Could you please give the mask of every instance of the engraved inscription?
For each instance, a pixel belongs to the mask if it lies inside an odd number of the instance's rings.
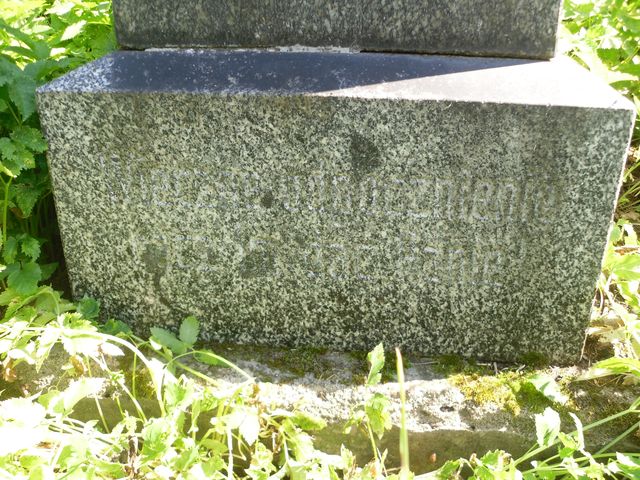
[[[108,160],[101,159],[101,166],[105,172],[116,170],[120,172],[109,186],[109,196],[112,203],[133,202],[156,207],[177,207],[189,209],[210,209],[222,212],[242,210],[253,211],[268,209],[291,213],[312,212],[340,217],[358,215],[381,217],[404,217],[420,219],[469,222],[524,223],[546,223],[549,215],[560,202],[561,191],[545,178],[539,178],[534,182],[527,178],[518,179],[448,178],[431,177],[415,178],[391,178],[365,177],[354,183],[351,175],[316,172],[305,175],[279,175],[264,181],[255,172],[235,171],[206,171],[198,169],[181,170],[156,168],[145,171],[135,171],[132,165],[114,157]]]
[[[174,246],[171,269],[206,274],[235,268],[240,277],[247,279],[263,276],[279,276],[290,273],[298,267],[308,279],[320,279],[374,281],[398,274],[406,278],[412,278],[423,283],[438,284],[463,283],[473,285],[499,287],[503,286],[502,274],[506,257],[513,263],[526,258],[525,246],[520,243],[511,246],[508,253],[502,250],[479,246],[439,246],[425,245],[417,238],[391,238],[382,243],[371,244],[357,243],[326,243],[315,241],[308,244],[286,243],[272,239],[254,238],[245,244],[236,243],[235,266],[228,264],[220,265],[211,261],[216,252],[212,238],[205,236],[155,236],[154,241]]]
[[[563,200],[557,184],[544,178],[444,178],[437,176],[360,175],[355,182],[352,172],[330,174],[321,172],[262,175],[240,170],[207,170],[203,168],[146,168],[114,158],[100,160],[103,172],[115,179],[107,184],[106,201],[117,209],[126,204],[184,212],[196,226],[201,215],[231,215],[233,226],[218,232],[169,232],[154,239],[170,249],[167,268],[209,275],[230,271],[247,280],[270,276],[305,278],[310,281],[317,280],[376,282],[394,276],[427,284],[455,284],[480,285],[498,288],[504,285],[504,265],[526,260],[525,243],[515,235],[504,242],[500,232],[514,225],[544,226]],[[462,223],[478,225],[475,239],[461,242],[449,237]],[[315,236],[306,231],[310,227],[319,229]],[[296,232],[306,232],[299,239]]]

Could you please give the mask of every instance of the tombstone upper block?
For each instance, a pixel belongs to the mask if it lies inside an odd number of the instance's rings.
[[[368,349],[380,341],[425,354],[451,353],[516,361],[524,352],[539,352],[558,362],[578,359],[633,123],[633,105],[593,76],[569,60],[537,61],[412,55],[195,51],[116,52],[54,81],[37,91],[38,107],[49,143],[49,161],[68,270],[75,297],[90,295],[101,300],[104,316],[124,319],[141,332],[155,324],[175,325],[189,313],[201,318],[204,338],[242,343]]]
[[[114,0],[114,13],[117,38],[122,46],[134,49],[157,47],[279,47],[299,45],[313,47],[342,47],[356,50],[416,52],[536,58],[550,58],[554,54],[559,15],[560,0],[539,0],[523,2],[519,0],[296,0],[131,0]]]

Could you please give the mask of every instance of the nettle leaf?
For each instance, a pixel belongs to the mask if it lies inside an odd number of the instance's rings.
[[[8,276],[8,286],[20,294],[24,295],[28,295],[36,291],[39,282],[41,278],[41,270],[39,265],[34,262],[23,263],[18,269],[11,272]]]
[[[547,407],[543,413],[543,414],[535,414],[536,434],[538,444],[542,447],[547,447],[552,445],[557,438],[560,431],[560,426],[561,422],[559,414],[551,408]]]
[[[148,459],[152,459],[157,457],[166,452],[171,445],[170,436],[174,427],[170,424],[170,420],[166,418],[155,418],[148,421],[141,433],[143,442],[142,455]]]
[[[44,80],[49,77],[52,73],[65,68],[69,65],[70,59],[55,60],[49,59],[43,59],[45,60],[40,60],[30,63],[24,67],[24,73],[36,80]]]
[[[0,138],[0,155],[4,158],[10,158],[14,153],[16,149],[16,145],[7,137],[2,137],[4,138]]]
[[[478,463],[484,466],[493,467],[492,469],[496,469],[501,470],[509,459],[509,454],[501,450],[488,451],[484,456],[479,459]]]
[[[0,99],[0,112],[4,112],[8,110],[8,104],[4,99]]]
[[[382,376],[380,372],[384,366],[385,361],[383,344],[379,343],[372,351],[368,353],[367,358],[370,366],[370,370],[366,382],[367,386],[375,385],[380,383]]]
[[[88,297],[83,297],[77,304],[77,312],[81,314],[84,318],[89,320],[97,318],[99,314],[100,308],[100,303],[96,300],[92,298]]]
[[[616,461],[611,463],[609,467],[612,473],[624,474],[629,478],[640,478],[640,455],[630,453],[624,454],[625,453],[616,452]]]
[[[585,374],[580,377],[581,380],[585,380],[612,375],[632,375],[640,379],[640,360],[631,358],[625,358],[613,357],[597,363]]]
[[[443,479],[458,478],[459,473],[462,469],[463,465],[461,460],[448,460],[437,472],[437,479]]]
[[[64,348],[67,353],[72,356],[77,355],[81,355],[96,356],[99,352],[101,347],[104,342],[100,338],[90,334],[75,333],[64,336],[61,340]]]
[[[163,393],[166,406],[172,408],[184,406],[184,404],[189,404],[193,399],[193,389],[189,386],[180,381],[165,385]]]
[[[68,1],[70,2],[56,2],[52,7],[48,9],[45,13],[49,15],[53,15],[62,16],[68,13],[76,6],[75,3]]]
[[[537,374],[528,378],[528,380],[540,393],[553,402],[563,405],[567,403],[568,397],[564,394],[563,394],[554,378],[549,375],[543,374]]]
[[[71,412],[74,406],[81,400],[85,398],[97,395],[103,387],[102,379],[96,378],[81,378],[81,379],[74,381],[66,390],[61,393],[60,402],[53,410],[57,413],[67,413]]]
[[[308,431],[312,431],[321,430],[325,428],[327,424],[323,419],[304,412],[299,411],[295,411],[291,417],[291,420],[298,426],[304,430]]]
[[[35,80],[24,74],[19,77],[13,79],[8,88],[9,97],[16,106],[23,120],[27,120],[35,111],[35,96],[36,84]]]
[[[40,241],[33,237],[27,235],[22,238],[20,243],[22,252],[29,257],[35,262],[39,258],[41,251],[41,246]]]
[[[170,349],[173,353],[179,355],[185,353],[187,349],[187,345],[176,337],[173,333],[165,329],[157,327],[151,327],[151,331],[153,339],[158,343],[163,346]]]
[[[15,63],[4,56],[0,56],[0,86],[10,83],[14,78],[22,73],[20,69]]]
[[[85,20],[81,20],[68,26],[64,31],[59,41],[64,41],[69,40],[75,37],[81,33],[85,26],[87,22]]]
[[[239,426],[239,431],[242,437],[249,446],[255,444],[258,439],[260,431],[260,424],[258,412],[257,408],[248,408],[243,413],[243,419]]]
[[[373,431],[378,437],[382,437],[385,431],[391,428],[392,424],[390,415],[388,409],[390,402],[388,398],[380,393],[375,393],[365,404],[365,413]]]
[[[22,145],[12,141],[8,138],[0,138],[0,154],[3,160],[2,164],[4,172],[8,175],[14,177],[18,176],[22,170],[35,167],[35,159],[32,152]]]
[[[229,428],[237,429],[244,441],[250,446],[254,444],[258,439],[260,431],[260,422],[259,413],[257,408],[238,405],[230,414],[227,418],[227,424]]]
[[[180,327],[179,334],[179,339],[183,342],[191,346],[195,345],[199,332],[199,322],[194,316],[190,316],[184,319]]]
[[[23,43],[28,47],[25,55],[29,56],[35,59],[45,59],[49,56],[50,48],[46,41],[40,40],[37,39],[25,32],[19,29],[12,27],[0,19],[0,27],[4,30]]]
[[[12,183],[11,188],[13,195],[13,199],[21,211],[24,217],[30,216],[34,207],[40,198],[46,193],[47,189],[42,186],[33,185],[26,183]],[[22,174],[19,179],[22,180]]]
[[[640,280],[640,254],[626,254],[617,258],[611,266],[611,271],[620,281],[633,281]]]
[[[39,153],[45,152],[47,148],[46,142],[40,130],[26,126],[19,126],[11,133],[11,137],[15,142],[19,143],[33,151]]]
[[[40,264],[41,272],[41,281],[45,281],[49,279],[53,274],[56,270],[58,266],[58,262],[51,262],[53,263],[44,264]]]
[[[125,323],[119,320],[110,319],[102,326],[101,331],[109,335],[115,336],[119,334],[128,334],[132,333],[131,328]]]
[[[15,262],[18,251],[18,242],[15,237],[11,236],[12,237],[7,238],[3,251],[3,259],[6,264],[12,264]]]

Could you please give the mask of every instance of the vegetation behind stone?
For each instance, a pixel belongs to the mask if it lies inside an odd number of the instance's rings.
[[[406,439],[401,436],[401,470],[387,468],[378,442],[391,425],[388,410],[390,399],[377,393],[356,406],[347,428],[361,429],[370,440],[372,460],[365,466],[357,466],[354,455],[344,448],[341,455],[330,455],[314,448],[312,432],[323,427],[323,421],[296,410],[272,410],[260,403],[253,378],[210,350],[197,348],[199,322],[191,317],[184,320],[178,333],[156,328],[148,339],[136,337],[127,326],[116,320],[98,324],[99,303],[89,298],[73,304],[65,299],[66,282],[45,156],[46,146],[35,109],[34,88],[115,48],[110,2],[71,0],[0,0],[0,215],[2,267],[0,273],[0,357],[5,385],[16,381],[20,365],[39,370],[57,344],[63,346],[68,361],[62,375],[72,380],[65,389],[29,393],[0,401],[0,475],[4,478],[228,478],[343,478],[348,479],[409,478]],[[576,415],[561,412],[567,390],[551,376],[529,375],[524,383],[519,373],[505,372],[470,389],[469,396],[504,395],[505,408],[518,410],[518,394],[551,402],[536,415],[536,443],[526,455],[514,459],[504,450],[451,462],[433,475],[443,479],[469,475],[475,478],[639,478],[640,456],[617,451],[616,446],[639,430],[640,398],[625,408],[584,427]],[[597,388],[598,377],[615,375],[625,382],[640,381],[640,256],[637,233],[640,216],[640,126],[637,122],[620,202],[597,289],[588,355],[597,361],[587,376],[573,381],[590,381]],[[591,2],[565,0],[561,48],[633,100],[640,112],[640,15],[636,0],[599,0]],[[105,387],[120,409],[120,422],[109,424],[96,398],[97,418],[83,423],[71,415],[79,402],[105,394]],[[586,451],[583,432],[622,418],[631,418],[630,426],[597,452]],[[229,391],[185,359],[234,369],[247,381]],[[375,384],[390,371],[381,346],[368,355],[370,368],[365,384]],[[479,382],[478,372],[463,363],[451,369],[453,383]],[[113,367],[112,357],[124,357],[131,367],[123,370]],[[109,382],[95,382],[98,372]],[[401,378],[403,367],[393,368]]]

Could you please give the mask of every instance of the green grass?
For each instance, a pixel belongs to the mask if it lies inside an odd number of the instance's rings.
[[[48,285],[61,257],[45,155],[46,147],[35,108],[35,87],[115,48],[110,2],[71,0],[0,0],[0,255],[2,259],[0,269],[0,358],[5,382],[15,381],[20,363],[39,368],[56,345],[62,345],[69,357],[68,373],[77,381],[64,391],[52,389],[39,396],[4,400],[0,405],[0,478],[223,478],[227,479],[306,478],[355,479],[398,478],[387,470],[378,442],[390,425],[388,397],[373,393],[355,408],[348,427],[361,429],[370,439],[372,461],[362,469],[346,449],[340,457],[316,450],[311,433],[324,423],[299,411],[273,411],[260,403],[253,378],[211,351],[196,349],[198,320],[187,318],[178,333],[156,328],[149,339],[136,338],[122,322],[96,323],[100,305],[89,299],[73,304]],[[450,357],[441,363],[471,400],[497,402],[515,414],[523,403],[535,405],[537,442],[525,456],[515,459],[502,450],[447,463],[436,475],[454,479],[463,472],[473,478],[627,478],[640,478],[640,456],[616,452],[616,442],[600,452],[585,451],[582,433],[600,424],[638,417],[639,402],[585,427],[576,418],[562,429],[556,409],[562,410],[564,387],[533,371],[483,375],[479,366]],[[640,216],[640,154],[634,149],[625,174],[625,183],[599,283],[592,334],[611,347],[612,357],[596,364],[589,376],[618,375],[640,381],[640,296],[640,254],[636,232]],[[601,0],[588,2],[566,0],[560,48],[640,106],[640,15],[637,0]],[[92,422],[79,422],[70,415],[81,400],[95,398],[96,387],[85,375],[89,373],[105,375],[116,394],[134,406],[133,411],[121,410],[121,420],[111,429],[100,414]],[[231,392],[183,360],[191,355],[206,364],[225,365],[238,371],[247,381]],[[379,347],[367,356],[370,368],[364,382],[369,386],[393,375],[389,356]],[[406,427],[402,430],[400,478],[409,478]],[[107,357],[124,355],[133,362],[127,372],[110,369]],[[141,403],[143,397],[156,403],[159,417],[148,417]],[[313,366],[315,352],[302,352],[301,369]],[[550,448],[555,452],[545,461],[532,465],[529,461]],[[395,375],[403,387],[402,360],[398,354]],[[197,419],[215,417],[204,430],[196,430]],[[621,433],[618,441],[635,433],[633,427]],[[640,121],[632,139],[638,149]],[[533,364],[540,360],[530,356],[525,362]],[[300,354],[286,359],[298,363]],[[404,426],[404,397],[401,393]]]

